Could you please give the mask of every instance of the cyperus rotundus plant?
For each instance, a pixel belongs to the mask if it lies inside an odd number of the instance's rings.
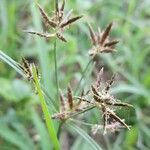
[[[8,63],[12,63],[17,71],[19,70],[23,76],[33,83],[35,87],[36,91],[40,98],[41,104],[48,130],[53,142],[55,149],[60,149],[58,141],[56,135],[54,131],[53,123],[51,119],[56,119],[61,121],[59,133],[61,130],[61,126],[66,122],[71,122],[75,117],[80,115],[82,119],[82,115],[90,111],[95,108],[96,108],[102,112],[103,121],[102,125],[95,124],[91,125],[93,133],[97,133],[98,129],[103,129],[104,134],[109,130],[113,131],[121,128],[125,128],[130,129],[128,125],[125,122],[125,120],[121,119],[115,112],[118,108],[123,107],[123,108],[134,107],[128,103],[124,103],[117,99],[109,93],[109,91],[115,79],[115,75],[113,75],[111,79],[107,82],[105,88],[100,84],[104,81],[102,80],[104,69],[100,69],[100,71],[97,75],[97,78],[94,84],[92,82],[89,89],[85,92],[83,88],[79,93],[79,95],[76,95],[81,82],[90,63],[93,61],[94,57],[100,54],[103,55],[103,53],[111,53],[115,51],[115,47],[119,40],[110,40],[110,34],[113,24],[114,23],[109,24],[104,31],[100,31],[100,28],[98,28],[98,33],[94,32],[90,24],[88,24],[89,31],[92,44],[92,48],[88,52],[91,57],[89,62],[85,68],[85,69],[80,80],[77,84],[76,89],[73,90],[69,84],[66,94],[59,89],[57,67],[56,40],[57,38],[64,42],[68,42],[67,41],[63,34],[64,30],[70,25],[82,17],[83,16],[79,16],[70,18],[72,10],[65,15],[64,10],[65,0],[63,0],[62,4],[63,5],[59,6],[58,0],[56,0],[55,6],[55,10],[54,15],[50,18],[41,6],[37,4],[38,7],[45,26],[47,27],[47,32],[43,33],[34,31],[26,31],[29,33],[34,34],[47,39],[51,38],[55,38],[54,46],[55,66],[55,72],[57,93],[56,99],[60,100],[59,106],[59,110],[55,109],[55,113],[51,115],[48,111],[46,102],[43,95],[47,95],[44,89],[40,83],[40,75],[38,70],[35,66],[30,64],[25,58],[22,58],[22,64],[17,63],[9,59],[2,53],[0,58]],[[86,122],[80,122],[86,124]],[[50,33],[48,32],[50,28]]]

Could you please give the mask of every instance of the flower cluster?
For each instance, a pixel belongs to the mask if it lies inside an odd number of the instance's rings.
[[[31,34],[35,34],[39,36],[43,37],[47,39],[54,37],[56,37],[62,41],[65,42],[67,42],[66,38],[63,36],[63,32],[65,29],[67,27],[74,22],[81,18],[83,16],[78,16],[70,18],[72,13],[72,10],[71,10],[65,15],[64,9],[65,5],[65,0],[63,0],[63,2],[61,6],[59,8],[58,0],[56,0],[55,10],[54,14],[51,18],[51,20],[49,17],[42,7],[38,4],[37,5],[41,14],[42,17],[45,25],[51,29],[53,29],[53,32],[51,33],[44,33],[32,31],[26,31]]]
[[[113,24],[111,22],[106,28],[105,30],[101,32],[99,27],[98,29],[98,33],[95,33],[92,28],[90,24],[89,26],[90,36],[93,46],[91,50],[89,50],[89,55],[93,56],[94,54],[94,56],[99,53],[110,53],[115,51],[114,48],[114,46],[120,41],[116,40],[110,40],[110,39],[109,35]]]
[[[79,96],[74,95],[70,86],[69,87],[68,85],[66,97],[60,90],[60,105],[59,112],[56,113],[52,115],[52,119],[59,119],[63,121],[70,119],[80,114],[86,113],[87,112],[94,108],[96,108],[100,111],[102,112],[103,120],[103,125],[93,125],[92,129],[95,134],[99,128],[100,130],[103,126],[103,128],[105,134],[107,129],[116,130],[116,129],[125,128],[129,129],[129,127],[125,122],[125,121],[118,116],[115,112],[116,109],[122,107],[126,108],[127,107],[134,107],[128,103],[124,103],[118,100],[113,96],[109,93],[111,87],[114,81],[115,77],[115,75],[113,75],[111,79],[107,83],[105,87],[103,88],[101,84],[102,83],[103,71],[103,67],[97,75],[97,78],[95,83],[90,85],[92,86],[90,88],[85,94],[84,89]],[[67,15],[66,16],[64,12],[65,0],[63,0],[63,4],[59,7],[58,0],[56,0],[55,11],[55,12],[51,19],[50,19],[46,13],[41,7],[38,3],[38,6],[39,10],[44,21],[48,26],[49,27],[53,29],[53,33],[44,33],[28,31],[29,33],[39,35],[39,36],[47,38],[56,37],[65,42],[67,42],[67,41],[63,35],[63,32],[65,28],[74,22],[82,17],[83,16],[79,16],[71,18],[70,18],[72,11],[72,10],[67,13]],[[98,29],[98,33],[94,32],[91,26],[92,25],[88,25],[90,34],[90,36],[92,43],[92,47],[89,51],[89,56],[94,56],[100,53],[111,53],[115,51],[115,46],[118,42],[118,40],[110,40],[110,34],[112,27],[113,23],[110,23],[106,28],[104,31],[100,31],[100,29]],[[22,69],[25,73],[26,74],[28,79],[33,79],[32,73],[30,67],[30,66],[25,59],[22,59],[23,63]]]

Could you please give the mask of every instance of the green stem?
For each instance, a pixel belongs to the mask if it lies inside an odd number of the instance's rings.
[[[89,66],[91,63],[93,59],[93,56],[89,61],[82,73],[82,75],[76,87],[74,94],[76,95],[76,93],[79,89],[81,83],[83,79],[84,78]]]
[[[59,89],[58,76],[58,72],[57,59],[57,46],[56,48],[57,44],[57,40],[55,37],[54,46],[54,56],[55,70],[55,80],[57,92],[57,100],[59,100]]]
[[[58,141],[54,126],[52,121],[51,116],[48,110],[48,108],[46,102],[44,98],[44,96],[42,92],[42,90],[40,86],[40,84],[38,80],[36,69],[35,65],[32,66],[32,67],[34,79],[35,86],[38,92],[38,95],[41,103],[42,109],[44,116],[45,120],[49,135],[54,145],[54,149],[56,150],[60,150],[60,148],[59,141]]]

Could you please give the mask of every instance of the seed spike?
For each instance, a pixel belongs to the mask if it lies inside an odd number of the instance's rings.
[[[58,15],[59,17],[59,11],[58,0],[55,0],[56,4],[55,2],[56,15],[57,16]]]
[[[94,86],[92,84],[91,88],[93,93],[93,97],[96,102],[100,102],[101,101],[100,96],[98,92]]]
[[[111,30],[113,23],[110,23],[104,31],[101,38],[100,44],[103,45],[103,44],[108,36]]]
[[[24,68],[29,69],[29,64],[27,60],[23,57],[22,56],[22,60]]]
[[[70,19],[66,22],[62,24],[61,23],[61,28],[63,28],[68,25],[78,20],[84,16],[78,16]]]
[[[115,45],[120,42],[118,40],[114,40],[109,42],[108,42],[104,44],[104,47],[110,47]]]
[[[56,33],[56,35],[61,41],[66,42],[67,42],[67,41],[64,36],[60,33]]]
[[[107,47],[103,49],[99,52],[104,53],[111,53],[116,52],[116,50],[109,47]]]
[[[32,78],[32,72],[30,68],[30,65],[26,59],[22,57],[23,67],[23,71],[25,72],[26,76],[28,79],[29,80],[33,79]]]
[[[43,18],[45,22],[46,23],[50,26],[54,28],[58,25],[57,24],[49,19],[48,15],[47,14],[41,6],[37,3],[37,5]]]
[[[106,101],[106,104],[109,105],[119,107],[133,107],[133,105],[127,103],[119,102],[115,102],[115,103],[108,101]]]
[[[72,90],[70,86],[68,86],[67,90],[68,100],[69,108],[72,109],[73,107],[73,101]]]
[[[110,87],[111,87],[113,83],[115,78],[115,73],[111,78],[111,79],[105,88],[105,90],[104,90],[106,94],[107,94],[110,89]]]
[[[49,34],[37,32],[31,31],[25,31],[25,32],[36,35],[41,36],[39,37],[50,38],[55,37],[55,34]]]
[[[90,24],[88,24],[89,31],[90,33],[90,37],[92,41],[92,44],[95,45],[96,45],[96,37],[95,33],[92,28]]]
[[[60,9],[62,13],[64,10],[65,5],[66,1],[67,0],[63,0],[63,2],[61,8]]]

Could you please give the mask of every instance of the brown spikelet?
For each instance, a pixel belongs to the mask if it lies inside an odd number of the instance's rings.
[[[66,42],[67,42],[67,41],[64,36],[60,33],[56,33],[56,35],[61,41]]]
[[[97,76],[97,77],[95,85],[97,89],[101,86],[100,85],[102,79],[103,71],[104,69],[102,67]]]
[[[110,23],[105,30],[102,35],[100,43],[102,45],[105,41],[109,34],[113,23]]]
[[[61,90],[59,90],[60,92],[60,99],[61,107],[60,109],[63,113],[66,109],[65,106],[65,102],[64,97]]]
[[[58,0],[55,0],[56,3],[55,4],[56,15],[60,16],[59,15],[59,11]]]
[[[68,100],[69,108],[72,109],[73,107],[73,100],[72,91],[70,86],[68,86],[67,90]]]
[[[27,60],[26,59],[22,57],[23,67],[28,70],[29,70],[29,64]]]
[[[107,47],[103,49],[99,52],[104,53],[111,53],[116,51],[116,50],[108,47],[107,49]]]
[[[95,45],[96,45],[96,37],[95,33],[92,28],[90,24],[88,24],[89,31],[90,33],[90,37],[92,41],[92,44]]]
[[[76,21],[81,18],[82,18],[82,16],[78,16],[70,19],[66,22],[62,24],[61,23],[61,28],[63,28],[68,25]]]
[[[55,37],[55,34],[49,34],[37,32],[31,31],[25,31],[25,32],[36,35],[41,36],[39,37],[50,38]]]
[[[66,1],[64,0],[63,1],[61,8],[60,9],[62,13],[64,10],[65,5]]]
[[[115,40],[108,42],[104,44],[104,47],[110,47],[116,45],[119,41],[118,40]]]
[[[113,103],[106,101],[106,104],[109,105],[121,107],[133,107],[133,105],[127,103],[117,102]]]
[[[114,74],[109,82],[105,88],[104,92],[105,90],[105,93],[109,93],[108,92],[113,83],[115,78],[115,74]]]
[[[30,65],[26,59],[24,58],[22,58],[23,66],[24,69],[22,70],[25,72],[26,76],[28,79],[29,80],[31,80],[32,76],[32,73],[30,69]]]
[[[38,3],[37,5],[43,18],[46,23],[50,26],[54,28],[58,25],[57,24],[49,19],[48,15],[47,14]]]
[[[101,102],[101,100],[98,92],[94,86],[92,84],[91,88],[93,93],[93,97],[96,102]]]

